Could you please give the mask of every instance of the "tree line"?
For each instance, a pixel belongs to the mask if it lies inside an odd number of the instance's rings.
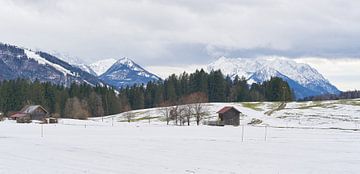
[[[316,96],[305,97],[302,101],[314,101],[331,100],[349,99],[351,99],[360,98],[360,92],[359,90],[355,90],[353,91],[349,91],[341,92],[338,94],[327,94]]]
[[[280,78],[274,77],[269,80],[264,82],[261,84],[254,83],[250,85],[247,82],[246,78],[235,76],[232,81],[231,77],[223,75],[220,70],[212,71],[208,73],[203,70],[197,70],[196,72],[189,74],[185,72],[178,76],[174,74],[163,81],[155,82],[150,82],[145,85],[136,85],[124,88],[120,90],[120,96],[128,99],[131,109],[137,109],[157,107],[168,105],[184,104],[188,103],[183,99],[194,93],[200,93],[204,94],[207,102],[241,102],[264,101],[289,101],[293,100],[293,93],[287,82]]]
[[[31,104],[41,105],[55,116],[65,118],[72,118],[85,119],[88,117],[95,117],[119,113],[131,110],[148,108],[166,106],[172,106],[192,103],[193,104],[203,102],[234,102],[257,101],[289,101],[293,99],[292,91],[286,82],[279,78],[273,78],[260,84],[256,84],[248,85],[246,78],[224,76],[220,70],[207,73],[203,70],[197,70],[196,72],[189,74],[185,72],[178,76],[174,74],[164,80],[123,88],[117,91],[110,87],[104,86],[91,86],[87,84],[73,84],[68,87],[53,84],[49,82],[43,83],[37,80],[33,82],[23,79],[11,80],[7,80],[0,82],[0,111],[8,115],[20,110],[23,106]],[[177,118],[176,113],[172,113],[172,117],[179,121],[190,120],[187,118]],[[192,105],[192,110],[197,109],[202,106]],[[198,112],[197,122],[199,122],[201,113]]]
[[[37,80],[33,82],[22,79],[18,79],[14,80],[7,80],[0,82],[0,111],[9,116],[19,110],[26,105],[42,105],[48,112],[52,113],[53,116],[65,118],[72,118],[85,119],[88,117],[92,117],[108,115],[118,113],[122,111],[121,102],[115,91],[111,88],[104,86],[96,86],[94,87],[87,84],[73,84],[69,87],[65,87],[60,85],[55,85],[49,82],[43,83]]]

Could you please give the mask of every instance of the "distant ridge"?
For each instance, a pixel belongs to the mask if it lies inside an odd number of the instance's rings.
[[[272,77],[279,77],[288,82],[290,86],[293,90],[297,99],[300,99],[305,97],[326,94],[338,94],[341,92],[326,79],[315,69],[308,65],[303,63],[298,63],[293,60],[286,58],[281,57],[261,58],[247,59],[249,58],[230,58],[222,57],[207,66],[208,70],[216,70],[220,69],[225,75],[228,75],[233,78],[236,76],[243,77],[247,79],[249,84],[254,83],[261,83],[264,81],[268,80]]]
[[[72,83],[85,83],[89,84],[93,86],[98,85],[103,85],[103,82],[93,75],[54,56],[45,52],[37,51],[32,51],[32,50],[11,45],[0,43],[0,80],[8,80],[15,79],[19,78],[26,79],[33,81],[38,80],[41,82],[49,82],[61,85],[68,86]]]

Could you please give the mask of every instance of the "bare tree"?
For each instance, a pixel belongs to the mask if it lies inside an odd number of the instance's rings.
[[[175,125],[178,125],[178,106],[172,106],[170,109],[170,118],[171,120],[175,120]]]
[[[175,125],[182,125],[184,124],[183,120],[184,122],[184,107],[178,105],[174,105],[176,106],[171,107],[170,114],[170,118],[173,120],[175,120]]]
[[[129,123],[132,121],[135,116],[135,114],[133,112],[129,111],[125,113],[124,114],[125,117]]]
[[[208,115],[208,113],[203,103],[195,103],[194,106],[194,114],[196,118],[197,125],[199,125],[201,120],[205,117],[204,116]]]
[[[87,103],[85,100],[80,101],[77,97],[73,97],[75,98],[70,98],[66,101],[65,108],[65,116],[69,118],[82,119],[87,119],[90,115],[90,114]]]
[[[126,112],[125,111],[124,116],[129,123],[132,121],[135,116],[136,115],[129,110],[131,110],[129,105],[125,105],[124,108],[124,109]]]
[[[170,106],[170,102],[163,102],[161,103],[160,104],[161,108],[162,107],[160,111],[165,118],[166,120],[168,126],[171,119],[170,112],[172,109],[172,108],[168,106]]]
[[[178,109],[178,116],[180,124],[181,125],[183,126],[186,121],[185,122],[186,114],[186,107],[184,106],[179,106]]]
[[[189,125],[190,127],[190,120],[193,115],[193,111],[194,109],[193,104],[187,104],[184,109],[184,112],[188,127]]]
[[[208,98],[205,93],[199,92],[195,92],[197,93],[193,93],[187,96],[185,102],[189,104],[187,104],[189,109],[188,110],[192,109],[191,110],[193,115],[195,115],[196,121],[198,126],[200,123],[200,122],[203,118],[205,116],[208,114],[205,107],[204,106],[204,102],[205,104],[208,100]]]

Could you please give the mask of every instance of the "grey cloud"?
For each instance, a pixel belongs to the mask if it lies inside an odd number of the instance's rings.
[[[210,62],[212,58],[224,55],[232,57],[252,57],[274,55],[291,57],[314,56],[332,58],[351,57],[356,58],[360,57],[360,10],[360,1],[329,1],[325,0],[313,1],[308,0],[300,1],[276,0],[177,0],[170,1],[164,0],[50,0],[46,1],[36,0],[1,0],[0,5],[0,22],[1,20],[0,35],[1,41],[22,46],[47,50],[55,50],[79,57],[88,62],[104,58],[116,58],[125,56],[133,58],[137,62],[147,65],[161,64],[169,65]]]

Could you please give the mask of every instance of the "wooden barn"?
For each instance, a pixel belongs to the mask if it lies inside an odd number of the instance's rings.
[[[240,122],[240,116],[241,112],[235,108],[230,106],[228,106],[223,108],[217,112],[219,115],[219,119],[223,125],[230,125],[239,126]]]
[[[26,105],[25,107],[21,109],[22,110],[16,113],[9,117],[11,118],[18,121],[19,122],[21,121],[28,122],[28,120],[41,120],[41,121],[48,117],[49,114],[48,111],[41,106],[39,105]]]

